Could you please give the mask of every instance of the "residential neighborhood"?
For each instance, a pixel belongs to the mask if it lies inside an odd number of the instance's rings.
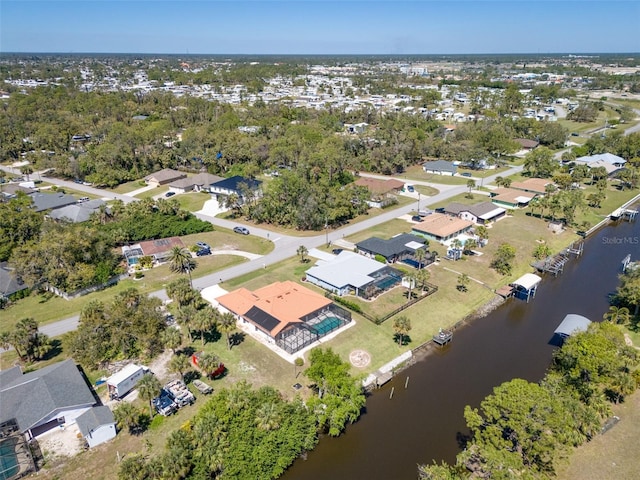
[[[500,369],[472,356],[485,347],[468,341],[468,331],[483,332],[485,315],[499,315],[510,326],[481,339],[503,336],[514,358],[500,362],[521,365],[517,351],[530,347],[547,367],[552,354],[546,322],[558,323],[561,308],[575,308],[576,280],[593,256],[609,259],[605,245],[623,237],[624,255],[599,267],[612,278],[589,286],[588,315],[617,333],[604,333],[617,355],[638,344],[634,237],[640,185],[638,57],[589,59],[558,54],[516,58],[350,58],[333,61],[194,56],[123,57],[53,56],[46,60],[0,55],[1,103],[20,128],[0,122],[4,142],[0,159],[0,362],[0,450],[9,460],[0,478],[12,479],[31,473],[79,478],[74,462],[93,453],[116,461],[91,465],[86,472],[115,480],[133,469],[148,473],[157,459],[166,471],[174,464],[165,446],[179,444],[198,452],[192,433],[220,429],[220,441],[281,445],[301,431],[307,438],[283,454],[281,473],[320,441],[339,435],[360,419],[370,395],[384,395],[392,408],[417,389],[426,405],[434,402],[411,369],[463,350],[465,364],[482,366],[481,379]],[[205,464],[199,454],[185,460],[185,472],[209,468],[209,476],[270,468],[228,449],[205,443],[224,458],[219,465]],[[602,379],[603,411],[614,411],[634,395],[637,358],[629,353],[629,366],[615,371],[628,382],[619,388]],[[543,317],[525,345],[514,329],[526,328],[528,315]],[[609,417],[600,416],[589,428],[596,432]],[[431,420],[416,416],[404,430]],[[580,395],[563,391],[557,397],[574,401]],[[594,326],[582,328],[580,334],[595,335]],[[628,270],[616,270],[626,254]],[[248,443],[237,451],[258,451]],[[552,293],[547,284],[566,285]],[[587,401],[574,408],[593,409]]]

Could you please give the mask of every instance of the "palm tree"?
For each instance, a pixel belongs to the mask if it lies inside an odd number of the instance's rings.
[[[412,300],[412,291],[416,283],[417,283],[418,271],[416,270],[411,269],[410,271],[406,273],[404,278],[405,278],[408,283],[408,293],[407,291],[408,300]]]
[[[466,292],[468,290],[469,278],[466,274],[462,274],[458,276],[458,282],[456,286],[457,290],[462,292]]]
[[[171,359],[169,363],[169,370],[174,373],[179,373],[183,382],[184,382],[184,373],[191,369],[191,363],[187,355],[174,355]]]
[[[191,329],[194,323],[194,319],[197,314],[197,310],[192,305],[188,305],[183,308],[179,310],[176,319],[179,325],[183,326],[186,329],[190,342],[193,342],[193,339]]]
[[[211,374],[219,365],[219,360],[217,356],[211,353],[203,352],[198,358],[198,365],[202,370],[207,377],[211,375]]]
[[[182,277],[172,281],[167,284],[166,291],[168,297],[170,298],[181,308],[186,305],[194,303],[199,296],[199,292],[193,289],[188,279]]]
[[[426,256],[426,250],[423,248],[419,248],[419,249],[415,251],[414,256],[416,260],[418,263],[418,269],[422,269],[424,267],[424,263]]]
[[[489,233],[487,227],[483,225],[479,225],[481,226],[476,227],[475,232],[476,235],[480,241],[480,243],[484,244],[487,239],[488,241],[489,235]]]
[[[211,306],[206,306],[199,310],[198,310],[193,319],[193,325],[196,330],[200,332],[202,347],[205,343],[205,334],[212,329],[216,322],[216,318],[215,311]]]
[[[148,401],[150,410],[150,416],[153,417],[153,409],[152,400],[158,396],[161,390],[161,386],[159,381],[156,376],[150,373],[147,373],[140,379],[137,385],[138,392],[140,397],[144,400]]]
[[[411,329],[411,323],[409,319],[405,316],[395,317],[392,327],[398,339],[399,345],[401,348],[406,336]]]
[[[170,328],[165,329],[161,334],[161,341],[163,345],[167,348],[171,349],[175,355],[176,350],[181,346],[183,338],[182,333],[176,328]]]
[[[29,181],[29,175],[33,173],[33,167],[30,165],[25,165],[19,168],[22,174],[26,176],[27,181]]]
[[[114,417],[118,426],[121,430],[126,427],[131,434],[136,431],[139,425],[140,411],[130,402],[125,401],[118,404],[113,411]]]
[[[302,264],[303,263],[306,261],[306,256],[308,253],[308,248],[303,245],[301,245],[297,250],[297,254],[300,256]]]
[[[268,402],[261,405],[256,411],[256,421],[257,428],[266,431],[274,430],[280,427],[281,419],[281,415],[275,402]]]
[[[608,311],[603,316],[604,320],[617,324],[621,324],[623,325],[628,323],[630,318],[630,312],[628,308],[624,307],[610,306]]]
[[[171,272],[183,274],[188,273],[190,285],[193,288],[191,272],[197,267],[197,263],[193,258],[191,252],[185,248],[177,246],[171,248],[168,258],[170,265]]]
[[[231,345],[230,336],[232,332],[236,330],[236,318],[232,313],[228,312],[219,316],[218,320],[217,325],[218,330],[226,335],[228,349],[231,350]]]
[[[468,189],[468,193],[467,195],[470,199],[472,190],[476,187],[476,181],[472,179],[469,179],[466,185]]]
[[[420,285],[423,292],[426,288],[429,279],[431,274],[429,270],[422,268],[424,269],[420,269],[417,273],[417,279]]]

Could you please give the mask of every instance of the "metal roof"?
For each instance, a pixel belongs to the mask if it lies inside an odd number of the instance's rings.
[[[340,289],[350,285],[359,288],[369,283],[374,280],[371,274],[386,267],[386,265],[362,255],[347,251],[342,251],[332,262],[328,262],[322,265],[315,266],[306,271],[306,275],[311,276],[321,281]]]
[[[542,278],[539,276],[531,273],[527,273],[522,276],[513,282],[512,281],[512,285],[516,285],[521,287],[527,290],[531,290],[534,287],[541,282]]]
[[[403,253],[408,251],[412,253],[415,250],[424,246],[426,239],[412,234],[404,233],[386,240],[376,237],[372,237],[356,244],[356,247],[361,250],[365,250],[374,254],[380,254],[386,258]],[[414,246],[419,243],[418,247]]]
[[[141,369],[146,369],[147,367],[142,366],[134,364],[128,364],[122,369],[111,376],[105,381],[109,385],[117,386],[121,382],[125,380],[130,376]]]
[[[566,338],[570,336],[575,333],[585,332],[591,322],[588,318],[577,314],[567,314],[564,319],[554,332],[554,333]]]

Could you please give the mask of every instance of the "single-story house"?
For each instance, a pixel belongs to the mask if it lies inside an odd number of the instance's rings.
[[[470,230],[473,225],[472,222],[453,216],[441,213],[434,213],[426,217],[423,221],[412,226],[412,233],[422,236],[428,239],[437,241],[443,243],[453,239]]]
[[[88,221],[93,213],[98,212],[103,205],[106,205],[104,201],[100,199],[94,199],[86,202],[78,203],[54,210],[47,215],[52,219],[68,221],[74,223],[79,223]]]
[[[169,254],[171,249],[174,247],[186,248],[183,242],[179,237],[171,237],[162,239],[144,241],[137,244],[125,246],[122,247],[122,254],[127,259],[128,265],[133,265],[137,263],[139,258],[145,256],[151,256],[155,261],[160,262],[164,261]]]
[[[157,187],[161,185],[169,184],[173,182],[187,177],[186,173],[167,168],[146,176],[144,180],[148,185]]]
[[[604,167],[606,170],[608,175],[615,173],[624,168],[627,162],[622,158],[616,155],[609,153],[604,153],[595,155],[579,157],[573,162],[577,165],[586,165],[590,168]]]
[[[514,208],[526,207],[532,199],[536,197],[536,194],[528,193],[522,191],[509,188],[496,188],[490,192],[491,202],[498,206],[505,207],[513,209]]]
[[[9,267],[7,262],[0,262],[0,298],[8,298],[12,295],[28,288],[21,279],[16,276],[12,268]]]
[[[536,178],[529,178],[525,180],[520,182],[512,182],[509,187],[512,189],[518,190],[539,195],[544,195],[547,193],[545,188],[549,185],[553,185],[552,181],[548,179]]]
[[[90,449],[116,437],[116,422],[113,414],[109,408],[105,406],[97,406],[88,410],[84,413],[77,417],[76,422],[80,431]]]
[[[0,185],[0,193],[2,197],[8,199],[16,197],[19,192],[29,195],[34,193],[38,190],[29,186],[24,185],[20,183],[5,183]]]
[[[75,423],[77,418],[89,410],[96,402],[92,391],[84,377],[71,358],[35,371],[23,374],[19,366],[0,371],[0,423],[15,419],[22,433],[31,439],[54,428]]]
[[[360,122],[362,123],[350,124],[344,124],[345,129],[348,133],[353,134],[360,134],[364,133],[367,128],[369,124],[364,122]]]
[[[291,281],[273,283],[252,292],[245,288],[241,288],[216,298],[219,305],[222,309],[232,313],[241,321],[253,327],[253,333],[274,344],[288,353],[292,354],[317,341],[331,332],[351,322],[351,314],[322,295]]]
[[[78,201],[73,195],[57,192],[59,193],[46,193],[36,192],[30,195],[33,201],[33,209],[37,212],[52,210],[74,204]]]
[[[366,177],[359,177],[353,184],[367,188],[371,194],[371,198],[367,203],[372,207],[382,208],[398,194],[404,188],[405,183],[399,180],[393,179],[382,179]]]
[[[209,192],[211,184],[224,180],[223,178],[218,176],[207,173],[199,173],[199,174],[189,177],[179,179],[169,184],[169,190],[178,193],[184,193],[192,191],[198,192],[202,191]]]
[[[520,145],[522,150],[532,150],[536,148],[539,144],[539,142],[535,140],[533,140],[522,138],[517,138],[513,140]]]
[[[340,296],[353,293],[358,296],[368,298],[401,282],[402,273],[386,265],[371,258],[348,251],[342,251],[334,258],[329,261],[320,261],[306,272],[306,280],[311,283]]]
[[[363,241],[356,244],[358,253],[371,257],[378,255],[384,257],[387,263],[393,263],[407,259],[410,260],[415,260],[414,256],[417,250],[425,250],[428,246],[428,242],[425,238],[406,233],[403,233],[386,240],[376,237],[371,237]]]
[[[444,213],[458,217],[480,225],[485,225],[501,218],[506,215],[506,210],[493,204],[492,202],[483,202],[473,205],[467,205],[456,202],[453,202],[444,207]]]
[[[262,183],[261,181],[240,176],[235,176],[212,183],[210,186],[209,190],[211,194],[216,196],[219,201],[223,197],[229,196],[234,194],[238,196],[242,203],[244,201],[247,190],[252,191],[255,196],[260,196],[260,187]]]
[[[434,161],[427,161],[422,165],[425,172],[429,173],[433,173],[441,175],[455,175],[457,171],[457,166],[451,162],[442,160],[438,160]]]

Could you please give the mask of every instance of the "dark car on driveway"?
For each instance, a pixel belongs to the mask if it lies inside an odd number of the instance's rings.
[[[196,241],[196,246],[197,246],[202,249],[205,249],[210,250],[210,245],[204,242],[198,241],[197,243]]]
[[[165,197],[167,197],[167,198],[175,195],[175,192],[169,191],[165,193]]]
[[[211,250],[208,248],[200,248],[196,253],[197,256],[204,256],[211,255]]]
[[[244,235],[248,235],[250,234],[249,230],[245,227],[237,226],[238,227],[234,227],[233,230],[235,233],[239,233]]]

